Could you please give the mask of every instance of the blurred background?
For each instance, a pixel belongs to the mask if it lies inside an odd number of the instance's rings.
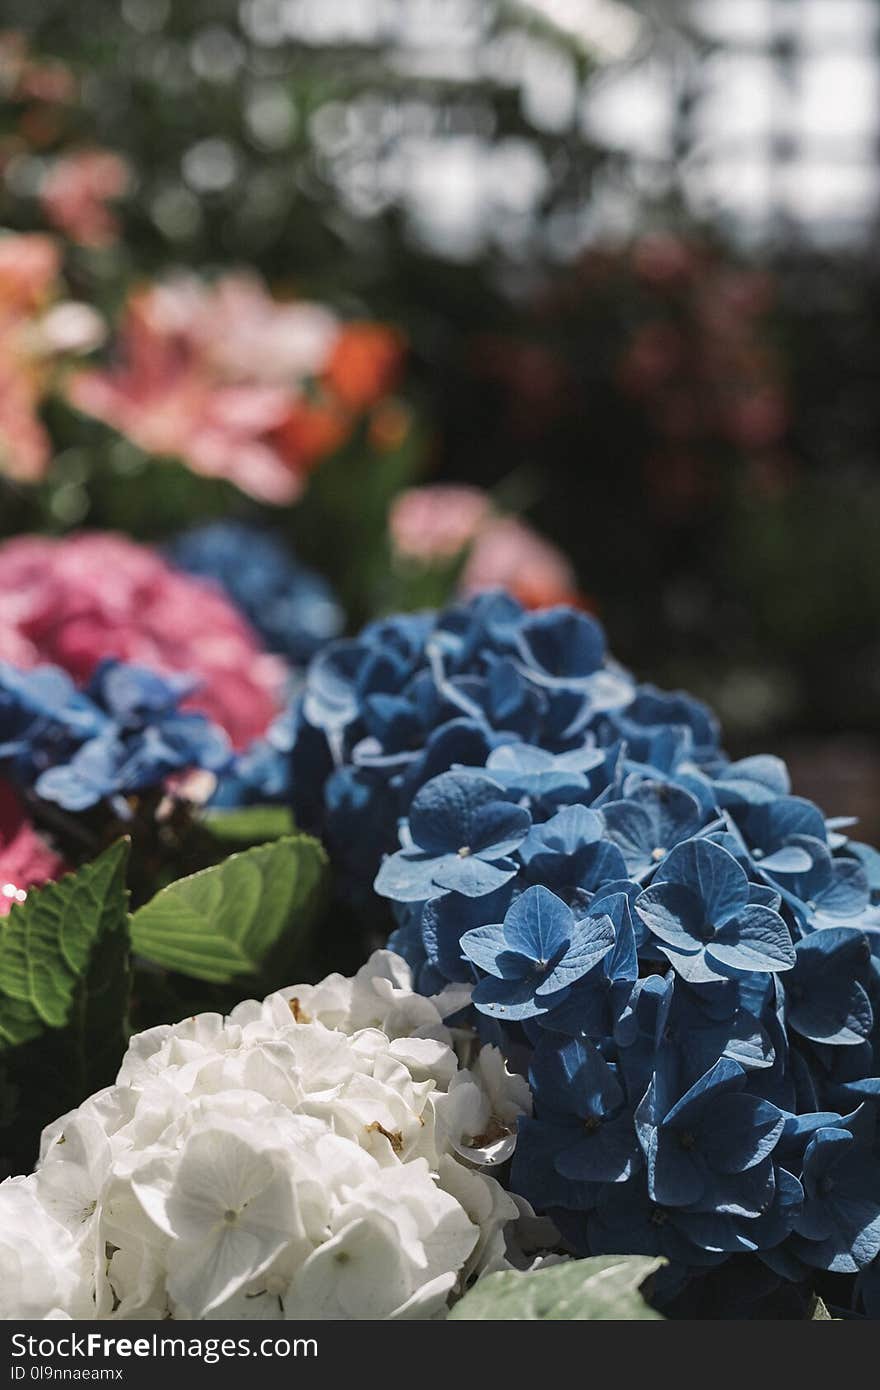
[[[720,710],[731,752],[777,750],[789,760],[797,789],[834,813],[859,813],[865,839],[880,839],[880,290],[880,2],[873,0],[230,0],[5,0],[0,50],[0,368],[0,534],[106,526],[158,541],[205,515],[260,519],[331,582],[352,626],[385,609],[442,601],[452,590],[506,582],[529,604],[573,600],[601,615],[617,655],[643,678],[691,689]]]

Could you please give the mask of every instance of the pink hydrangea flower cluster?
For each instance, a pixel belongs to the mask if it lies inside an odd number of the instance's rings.
[[[342,324],[331,311],[315,303],[275,301],[256,276],[228,275],[212,286],[184,275],[136,291],[129,300],[119,335],[119,364],[110,369],[77,373],[69,383],[69,399],[79,409],[105,421],[149,454],[181,458],[194,472],[227,479],[263,502],[281,505],[295,501],[315,464],[343,443],[358,418],[387,396],[398,373],[403,344],[395,330],[376,324]]]
[[[223,595],[203,582],[173,570],[157,552],[115,534],[79,533],[63,539],[32,536],[14,538],[0,545],[0,658],[25,669],[44,662],[60,666],[80,682],[85,682],[102,659],[110,657],[145,665],[163,674],[188,673],[202,681],[188,702],[188,707],[202,711],[226,730],[237,749],[260,736],[279,709],[286,670],[280,659],[262,650],[254,631]]]
[[[24,900],[28,889],[56,878],[64,871],[64,863],[39,836],[25,816],[21,802],[8,784],[0,780],[0,918],[7,916],[13,904]]]
[[[504,588],[527,607],[536,609],[561,604],[582,605],[574,570],[561,551],[519,518],[498,514],[486,492],[472,486],[439,484],[411,489],[400,495],[391,509],[389,524],[393,550],[400,559],[429,566],[446,564],[467,552],[458,588],[465,597],[486,589]]]

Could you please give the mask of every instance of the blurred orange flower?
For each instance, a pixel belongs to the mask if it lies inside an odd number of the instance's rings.
[[[363,322],[353,322],[343,326],[331,350],[324,374],[330,389],[349,410],[360,412],[370,407],[393,389],[399,375],[405,345],[403,337],[397,330],[383,325]]]

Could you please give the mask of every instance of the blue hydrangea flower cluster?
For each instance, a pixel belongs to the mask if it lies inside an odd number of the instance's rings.
[[[848,837],[851,822],[827,820],[815,805],[792,794],[786,767],[771,755],[732,761],[722,752],[716,721],[704,704],[637,684],[608,658],[600,626],[570,609],[527,615],[507,598],[491,594],[434,615],[390,618],[321,653],[262,768],[288,777],[297,815],[325,834],[352,882],[365,886],[376,866],[375,891],[392,902],[399,925],[391,944],[409,960],[422,991],[435,995],[448,983],[473,986],[469,1016],[532,1080],[535,1114],[521,1126],[510,1185],[553,1218],[578,1254],[659,1253],[671,1260],[667,1292],[736,1255],[758,1257],[770,1279],[806,1286],[818,1271],[858,1276],[855,1297],[877,1312],[880,1263],[880,1156],[876,1110],[880,1086],[880,854]]]
[[[0,774],[41,799],[70,812],[85,812],[106,798],[124,818],[128,815],[125,796],[161,785],[170,774],[198,767],[220,774],[230,766],[232,751],[226,734],[202,714],[180,710],[180,703],[195,687],[190,678],[161,676],[145,668],[108,659],[99,665],[86,689],[79,689],[64,671],[49,665],[24,671],[0,662]]]
[[[494,749],[517,739],[562,757],[560,771],[565,775],[569,751],[577,762],[590,722],[629,703],[634,689],[631,678],[608,658],[600,627],[573,610],[559,610],[552,626],[505,595],[492,593],[452,607],[440,614],[401,615],[373,622],[356,638],[331,643],[310,663],[304,689],[263,741],[238,760],[220,795],[227,803],[291,798],[299,825],[325,838],[350,895],[365,899],[383,854],[396,845],[397,825],[419,787],[437,774],[459,764],[482,766]],[[604,756],[592,751],[587,763]]]
[[[294,666],[302,666],[327,642],[337,637],[343,627],[344,615],[325,579],[294,559],[282,542],[260,527],[232,521],[219,521],[195,527],[177,537],[166,550],[172,564],[188,573],[208,580],[220,587],[264,641],[267,648],[285,657]]]

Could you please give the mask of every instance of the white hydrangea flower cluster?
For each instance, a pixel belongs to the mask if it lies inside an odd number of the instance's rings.
[[[443,1317],[452,1297],[477,1275],[506,1266],[505,1228],[521,1209],[481,1167],[508,1155],[518,1115],[530,1109],[528,1086],[507,1072],[499,1052],[484,1047],[470,1070],[461,1067],[444,1022],[457,1000],[416,995],[405,962],[382,950],[352,979],[332,975],[319,985],[294,987],[236,1007],[228,1017],[205,1014],[133,1036],[116,1082],[46,1129],[36,1172],[0,1184],[0,1317],[13,1318],[205,1319],[209,1318],[374,1319]]]

